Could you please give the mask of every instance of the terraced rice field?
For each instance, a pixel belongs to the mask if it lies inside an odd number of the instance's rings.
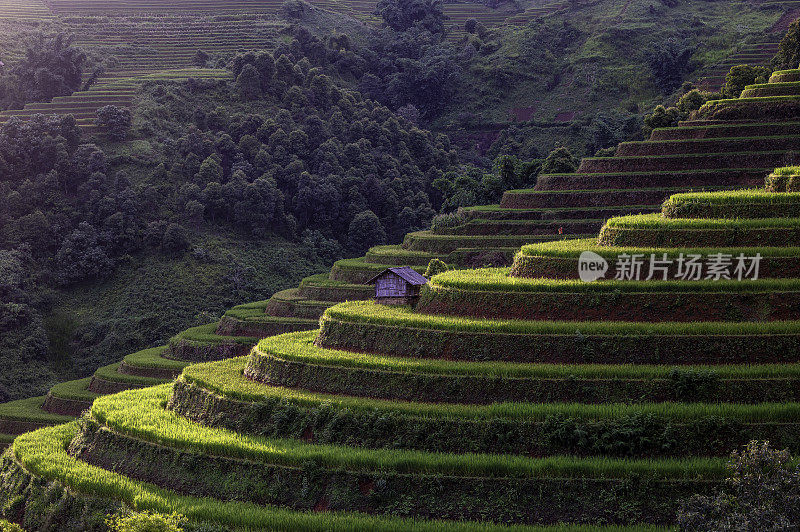
[[[76,488],[78,509],[87,503],[81,494],[104,497],[111,510],[122,503],[140,509],[180,511],[195,521],[227,525],[289,529],[500,530],[493,520],[534,528],[559,523],[591,523],[597,520],[644,529],[673,524],[679,500],[721,486],[728,451],[755,438],[798,451],[800,317],[798,311],[799,277],[720,281],[606,280],[587,284],[553,273],[553,260],[565,260],[573,267],[586,246],[606,255],[664,250],[664,256],[700,252],[763,254],[771,274],[781,271],[774,259],[789,258],[796,269],[800,248],[752,246],[745,232],[739,231],[728,249],[715,240],[714,228],[735,223],[769,228],[800,227],[800,220],[775,213],[766,224],[748,213],[793,204],[795,196],[757,191],[674,195],[658,215],[620,217],[605,224],[599,241],[564,241],[523,246],[512,269],[455,270],[435,277],[424,289],[417,308],[350,301],[327,309],[318,329],[266,338],[215,337],[214,324],[180,334],[166,347],[132,354],[119,366],[100,369],[91,381],[137,388],[180,373],[175,383],[97,398],[81,422],[43,429],[17,438],[0,468],[16,480],[2,497],[13,497],[33,479],[48,486],[47,498],[59,498],[63,486]],[[57,423],[65,417],[41,412],[41,397],[4,406],[5,422]],[[612,227],[646,230],[663,225],[658,249],[634,235],[619,243],[602,235]],[[706,248],[674,247],[670,234],[689,225]],[[258,318],[275,300],[239,307],[228,314],[235,322]],[[69,383],[59,393],[87,397],[77,384]],[[275,295],[280,304],[297,301],[293,292]],[[41,505],[32,505],[25,517],[41,517]],[[396,506],[408,503],[406,516],[398,521]],[[386,256],[389,247],[372,250],[371,258]],[[246,346],[247,351],[221,349],[215,345]],[[176,360],[223,360],[189,365]],[[324,511],[325,522],[313,521]]]
[[[791,23],[800,18],[800,2],[796,1],[776,2],[765,1],[760,4],[774,4],[783,9],[784,13],[765,36],[762,42],[743,46],[733,55],[707,69],[697,83],[698,87],[708,91],[719,92],[725,83],[725,77],[732,67],[744,64],[758,66],[764,66],[769,65],[770,61],[777,51],[779,43]]]
[[[520,246],[535,242],[536,260],[549,276],[574,278],[577,270],[567,239],[604,253],[591,239],[608,219],[634,213],[655,213],[661,211],[661,204],[669,195],[694,190],[719,190],[762,186],[765,176],[775,167],[788,163],[800,138],[800,112],[778,119],[733,121],[704,119],[654,131],[649,141],[620,144],[617,157],[585,159],[576,174],[541,175],[535,189],[506,192],[501,205],[465,208],[463,225],[408,234],[402,246],[381,246],[371,249],[365,257],[338,261],[328,274],[310,276],[298,288],[277,293],[269,300],[232,308],[219,323],[194,328],[175,336],[165,347],[131,355],[124,362],[101,369],[94,378],[54,388],[46,402],[25,405],[35,419],[41,419],[42,405],[48,414],[73,414],[88,406],[98,393],[112,393],[129,387],[153,384],[152,379],[169,379],[189,363],[246,355],[260,338],[276,334],[316,329],[324,310],[342,301],[368,299],[374,289],[364,283],[388,266],[407,265],[424,272],[427,263],[434,258],[466,266],[509,265]],[[764,247],[763,276],[781,278],[800,276],[800,271],[792,267],[800,253]],[[797,70],[775,73],[769,85],[748,87],[749,93],[788,94],[788,99],[797,99],[795,87],[800,81]],[[711,107],[774,105],[771,96],[718,102]],[[531,268],[529,259],[517,254],[514,270]],[[94,90],[94,98],[114,98],[114,94],[104,95],[102,83]],[[647,245],[668,252],[655,241]],[[184,71],[183,75],[197,75],[192,71]],[[81,118],[88,125],[92,118]]]
[[[0,461],[4,478],[14,479],[0,495],[0,509],[31,483],[47,486],[48,504],[31,504],[24,510],[36,519],[69,489],[76,509],[99,503],[183,514],[193,520],[255,529],[316,530],[503,530],[492,521],[533,527],[563,522],[636,524],[636,530],[673,524],[677,500],[720,486],[727,452],[755,437],[798,450],[800,317],[797,313],[800,243],[795,197],[731,190],[760,187],[773,168],[793,163],[800,136],[800,71],[777,72],[768,84],[748,87],[743,99],[709,103],[698,120],[655,131],[648,141],[621,144],[615,157],[585,159],[576,173],[541,176],[535,189],[506,192],[502,204],[466,209],[461,225],[408,234],[402,246],[378,246],[364,257],[336,262],[328,274],[309,277],[297,288],[228,311],[220,321],[178,333],[167,345],[134,353],[87,378],[55,386],[47,396],[0,405],[0,446],[29,431],[54,425],[19,437]],[[624,280],[577,283],[578,255],[588,249],[613,262],[608,276],[622,270],[612,260],[620,253],[678,257],[681,253],[762,255],[761,279],[742,282]],[[512,267],[449,272],[432,279],[416,309],[374,305],[368,280],[389,265],[408,265],[422,272],[433,257],[465,266],[504,265]],[[89,92],[53,102],[51,110],[76,113],[87,127],[98,104],[128,98],[138,77],[106,80]],[[177,70],[149,75],[169,79],[195,76],[207,71]],[[87,409],[83,423],[61,425]]]
[[[0,0],[0,20],[5,21],[47,20],[52,18],[53,14],[43,0]]]

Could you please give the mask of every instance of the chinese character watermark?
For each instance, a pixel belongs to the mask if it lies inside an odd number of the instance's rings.
[[[706,255],[681,253],[671,257],[666,254],[619,254],[613,262],[614,280],[627,281],[654,280],[675,280],[692,281],[709,280],[713,281],[726,280],[758,280],[761,258],[760,252],[750,257],[741,252],[737,256],[720,252]],[[579,278],[585,282],[592,282],[602,278],[612,269],[609,260],[594,252],[584,250],[579,257]]]

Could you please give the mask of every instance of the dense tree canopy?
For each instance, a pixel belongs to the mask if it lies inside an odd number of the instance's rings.
[[[796,20],[790,26],[786,34],[780,43],[778,51],[772,61],[772,65],[777,69],[792,69],[800,67],[800,20]]]
[[[56,96],[70,95],[81,86],[82,69],[86,56],[80,49],[72,45],[72,37],[61,34],[50,36],[40,33],[29,38],[25,45],[25,54],[18,62],[7,66],[0,78],[0,109],[20,108],[27,102],[49,101]]]
[[[447,18],[442,9],[442,0],[380,0],[377,5],[377,10],[387,26],[396,31],[401,32],[406,31],[414,27],[419,27],[433,33],[444,33],[444,23]]]

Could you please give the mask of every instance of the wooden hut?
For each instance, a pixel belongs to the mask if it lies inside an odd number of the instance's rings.
[[[410,267],[393,267],[383,271],[368,281],[368,284],[375,284],[376,288],[375,301],[380,304],[414,304],[417,300],[419,296],[421,287],[428,283],[428,279]]]

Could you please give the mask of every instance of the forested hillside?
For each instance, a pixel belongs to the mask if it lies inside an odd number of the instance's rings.
[[[547,153],[564,144],[545,166],[545,172],[572,171],[577,157],[639,136],[644,110],[677,99],[679,85],[741,43],[758,39],[784,13],[782,6],[740,2],[619,2],[608,0],[551,5],[485,6],[383,1],[366,11],[356,6],[295,1],[249,10],[234,2],[215,12],[181,4],[158,15],[145,14],[137,3],[108,2],[99,13],[80,0],[3,7],[0,86],[0,238],[3,302],[1,355],[14,370],[0,375],[0,400],[40,394],[58,380],[85,375],[135,349],[160,344],[177,330],[209,321],[234,304],[264,298],[343,257],[358,256],[375,244],[399,242],[406,233],[427,228],[435,214],[464,206],[498,202],[505,189],[534,185]]]

